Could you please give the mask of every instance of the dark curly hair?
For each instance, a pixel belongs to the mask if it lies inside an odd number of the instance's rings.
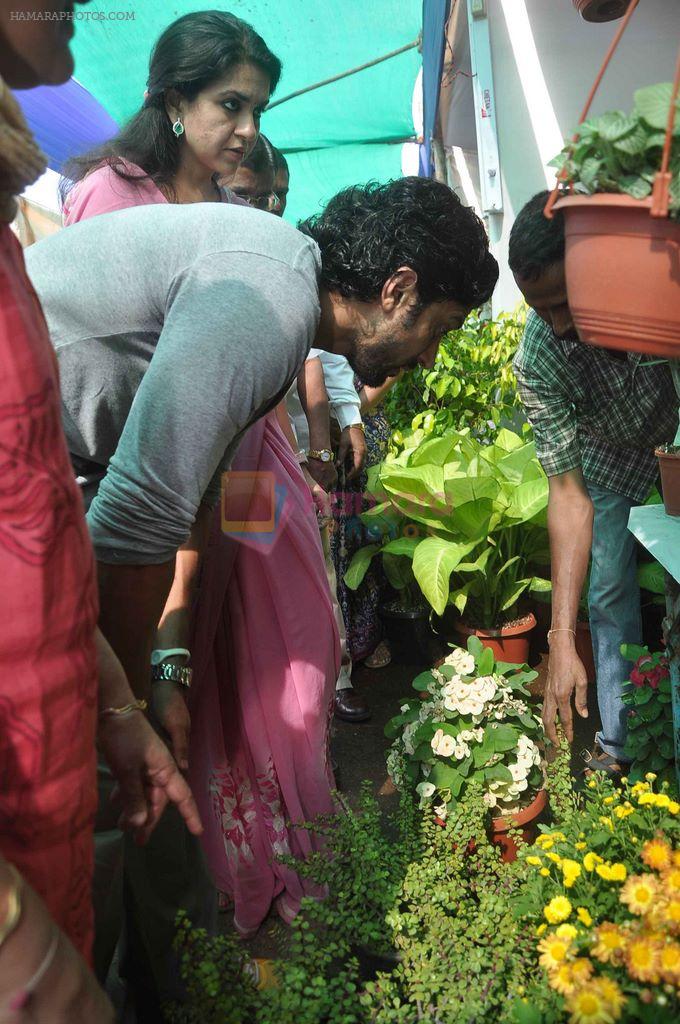
[[[498,264],[491,254],[484,226],[472,209],[464,206],[449,187],[433,180],[417,177],[405,177],[385,184],[371,183],[346,189],[331,199],[323,212],[300,223],[297,227],[318,242],[322,257],[321,284],[329,291],[360,300],[371,301],[378,296],[386,280],[401,266],[408,266],[417,273],[419,304],[424,305],[436,302],[455,301],[468,308],[477,308],[491,296],[498,277]]]
[[[509,239],[509,264],[513,273],[523,280],[536,280],[547,268],[564,259],[565,251],[564,218],[560,211],[555,212],[552,219],[547,218],[542,214],[550,193],[546,190],[537,194],[525,204],[514,222]]]
[[[135,181],[140,177],[139,173],[127,173],[121,161],[125,160],[137,165],[158,185],[166,186],[169,191],[179,162],[179,148],[165,109],[165,98],[168,90],[173,89],[190,101],[237,65],[247,63],[257,65],[269,78],[271,94],[280,80],[282,66],[280,60],[271,52],[262,38],[249,24],[232,14],[217,9],[188,13],[172,22],[159,37],[151,53],[146,96],[143,106],[113,139],[82,156],[73,158],[64,167],[60,189],[62,202],[74,185],[100,164],[107,162],[122,179]]]

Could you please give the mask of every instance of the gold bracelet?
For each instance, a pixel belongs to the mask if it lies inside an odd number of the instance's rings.
[[[147,700],[138,699],[121,707],[111,707],[103,709],[99,713],[100,718],[107,716],[118,717],[123,716],[135,711],[145,712],[149,706]]]
[[[7,867],[12,877],[12,885],[7,894],[7,902],[8,904],[5,919],[0,925],[0,947],[16,928],[21,917],[22,907],[21,893],[22,889],[22,880],[21,876],[17,870],[12,864],[8,863]]]
[[[556,628],[548,630],[547,636],[548,642],[550,642],[551,634],[559,632],[567,632],[571,633],[576,638],[576,631],[571,628],[564,627],[562,628]]]

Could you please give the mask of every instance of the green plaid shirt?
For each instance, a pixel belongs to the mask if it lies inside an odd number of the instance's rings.
[[[655,446],[674,440],[678,424],[678,401],[669,366],[632,353],[622,360],[587,344],[558,339],[550,327],[532,311],[514,361],[520,396],[534,431],[537,455],[547,475],[552,476],[580,467],[586,480],[640,502],[646,499],[658,473]]]

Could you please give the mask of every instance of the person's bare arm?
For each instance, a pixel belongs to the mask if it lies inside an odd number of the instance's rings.
[[[365,384],[361,389],[359,394],[361,405],[361,412],[363,416],[372,414],[398,380],[402,377],[403,370],[398,374],[387,378],[383,384],[377,387],[371,387]]]
[[[308,422],[310,438],[310,449],[318,451],[331,448],[330,427],[330,405],[326,389],[322,362],[316,357],[306,361],[297,379],[298,393],[302,407]],[[337,470],[332,460],[327,463],[312,458],[308,463],[309,472],[316,482],[328,493],[337,483]]]
[[[557,743],[555,717],[559,717],[569,742],[573,742],[573,720],[570,700],[574,693],[576,710],[583,717],[587,717],[587,675],[575,648],[575,634],[579,602],[587,572],[592,540],[593,508],[580,468],[551,477],[549,483],[548,525],[550,540],[552,572],[552,616],[550,644],[550,673],[543,709],[543,719],[547,734],[553,743]]]

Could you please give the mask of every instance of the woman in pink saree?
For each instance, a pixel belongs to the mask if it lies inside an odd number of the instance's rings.
[[[314,892],[307,882],[276,859],[283,854],[306,856],[319,847],[310,833],[290,826],[333,811],[332,776],[328,768],[327,743],[334,688],[340,664],[339,643],[312,495],[292,447],[274,410],[247,430],[230,471],[257,473],[274,482],[275,505],[273,530],[258,532],[223,532],[220,508],[215,511],[193,616],[191,714],[189,771],[204,827],[203,844],[209,871],[218,889],[234,901],[236,927],[243,937],[254,934],[273,906],[286,922],[296,914],[302,897]],[[65,224],[145,203],[194,200],[198,197],[181,187],[183,182],[157,180],[125,150],[100,158],[69,194],[65,204]],[[199,148],[205,144],[199,132],[194,152],[194,114],[184,119],[182,133],[175,139],[186,164],[206,170],[199,197],[207,201],[240,201],[215,185],[229,175]],[[244,104],[243,112],[229,113],[234,123],[230,146],[252,149],[258,131]],[[165,624],[161,647],[184,648],[187,636]],[[163,104],[161,92],[145,101]],[[234,73],[244,76],[243,64]],[[192,103],[200,105],[202,93]]]

